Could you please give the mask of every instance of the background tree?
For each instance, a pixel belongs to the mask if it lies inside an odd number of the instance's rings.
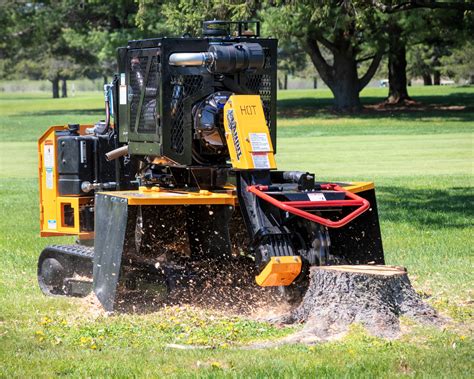
[[[139,7],[137,15],[137,24],[141,30],[162,34],[163,30],[165,30],[172,35],[177,36],[185,34],[200,35],[201,31],[201,25],[203,20],[230,20],[232,21],[250,19],[254,18],[261,6],[261,1],[257,0],[208,0],[204,1],[200,0],[138,0]]]
[[[77,0],[63,0],[61,4],[65,5],[68,20],[63,29],[64,38],[70,47],[86,52],[94,58],[88,62],[88,76],[103,76],[104,83],[108,83],[108,78],[116,72],[116,49],[121,46],[125,46],[129,40],[150,37],[150,34],[143,30],[137,29],[136,20],[138,9],[138,3],[134,0],[117,0],[112,2],[103,0],[98,0],[83,2],[78,6]]]
[[[407,57],[409,63],[408,66],[408,74],[411,78],[422,77],[424,86],[429,86],[433,84],[432,78],[431,76],[432,72],[430,64],[430,56],[428,51],[428,47],[420,43],[420,44],[411,47],[408,52]]]
[[[10,62],[9,79],[22,78],[26,77],[34,79],[48,79],[52,84],[52,96],[57,99],[60,95],[60,82],[62,82],[62,96],[67,96],[66,80],[85,75],[84,63],[94,59],[87,51],[76,49],[68,45],[63,34],[64,19],[66,15],[66,8],[64,3],[43,1],[31,2],[10,1],[8,5],[10,19],[14,22],[10,24],[9,33],[18,39],[6,44],[6,55]]]
[[[430,0],[372,0],[374,8],[380,12],[390,15],[388,22],[389,47],[388,52],[389,91],[387,101],[389,103],[399,103],[409,99],[407,84],[407,46],[424,44],[423,48],[417,47],[411,56],[417,60],[411,68],[411,73],[422,76],[426,85],[431,85],[431,74],[433,72],[436,84],[440,84],[440,58],[449,53],[449,49],[465,39],[459,38],[472,16],[468,11],[474,9],[474,4],[462,0],[454,2]],[[429,50],[430,57],[426,56]]]
[[[17,78],[48,79],[52,84],[52,94],[55,99],[60,96],[60,89],[63,96],[67,96],[67,80],[85,76],[93,78],[103,76],[105,80],[116,71],[116,48],[125,45],[129,39],[146,37],[146,33],[136,28],[135,22],[138,6],[134,0],[119,0],[112,2],[102,0],[86,1],[65,0],[61,1],[38,1],[34,2],[10,1],[4,6],[7,13],[2,12],[3,16],[9,20],[8,27],[9,35],[16,37],[14,49],[8,41],[0,42],[2,62],[9,62],[11,79]]]
[[[375,73],[384,53],[385,40],[381,31],[385,16],[373,11],[372,7],[365,1],[350,0],[344,1],[320,1],[303,0],[299,1],[277,1],[275,6],[267,6],[263,16],[271,31],[284,41],[290,36],[294,36],[309,55],[321,78],[331,90],[334,96],[334,108],[339,111],[357,111],[361,109],[359,93],[369,82]],[[359,70],[361,62],[370,62],[366,71],[360,75]]]
[[[307,63],[306,58],[306,54],[294,39],[290,38],[279,45],[278,52],[278,63],[279,79],[278,77],[279,85],[279,89],[284,89],[285,91],[288,87],[288,75],[295,75],[296,73],[305,69]]]
[[[459,82],[463,81],[466,84],[474,85],[474,42],[469,40],[462,46],[452,50],[450,55],[441,58],[442,66],[441,71],[446,75],[455,78]]]

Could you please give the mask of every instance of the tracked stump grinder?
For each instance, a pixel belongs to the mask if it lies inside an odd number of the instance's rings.
[[[76,244],[47,246],[40,255],[38,265],[38,284],[45,294],[61,296],[87,296],[92,290],[106,310],[114,310],[119,288],[148,288],[161,285],[166,295],[178,287],[198,282],[192,271],[193,264],[205,262],[215,268],[229,261],[251,260],[256,273],[254,286],[277,287],[289,294],[303,291],[307,285],[309,267],[316,265],[384,263],[374,186],[371,182],[327,182],[308,172],[278,170],[275,161],[276,145],[277,39],[261,38],[259,23],[252,21],[231,22],[212,21],[203,22],[203,37],[161,38],[130,41],[127,47],[118,48],[118,71],[111,84],[104,86],[105,102],[105,120],[89,125],[52,126],[39,138],[40,236],[77,236]],[[314,159],[321,159],[315,150]]]

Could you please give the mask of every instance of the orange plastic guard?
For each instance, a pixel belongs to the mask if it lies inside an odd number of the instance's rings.
[[[301,257],[297,256],[280,256],[278,257],[271,257],[269,262],[258,276],[256,276],[256,281],[259,286],[286,286],[291,284],[300,273],[302,264]]]
[[[361,197],[344,189],[336,184],[324,184],[320,187],[325,190],[330,190],[344,192],[347,200],[310,201],[292,201],[282,202],[263,192],[269,187],[256,185],[247,187],[247,191],[251,192],[258,197],[283,210],[309,220],[330,228],[339,228],[345,225],[366,211],[370,206],[369,202]],[[356,209],[340,220],[334,221],[315,215],[299,208],[317,208],[340,207],[348,207],[346,206],[357,207]]]

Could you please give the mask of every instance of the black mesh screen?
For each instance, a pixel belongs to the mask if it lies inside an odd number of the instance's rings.
[[[145,89],[145,94],[142,106],[139,125],[138,126],[138,132],[149,133],[154,133],[157,127],[158,115],[157,107],[158,91],[159,87],[158,82],[158,67],[157,56],[152,56],[151,59],[152,59]]]
[[[138,115],[140,115],[137,131],[140,133],[154,133],[156,130],[158,117],[157,110],[157,92],[159,88],[158,77],[158,65],[157,56],[135,56],[130,58],[130,85],[131,89],[130,114],[130,124],[131,130],[135,130]],[[140,101],[143,91],[144,93],[143,100],[141,106],[141,112],[139,112]],[[148,72],[147,74],[148,60],[151,59]]]
[[[130,86],[129,97],[131,97],[130,104],[130,127],[133,129],[135,126],[139,106],[140,96],[143,86],[144,77],[146,69],[148,57],[146,56],[138,57],[140,56],[132,56],[129,63],[130,65]]]
[[[252,75],[248,75],[246,85],[252,93],[260,95],[262,100],[265,116],[267,122],[267,126],[271,129],[271,88],[272,90],[271,75],[262,74],[254,74]],[[269,62],[269,59],[266,60]]]
[[[179,154],[182,154],[184,150],[184,124],[185,110],[190,116],[191,109],[185,109],[185,100],[191,97],[202,88],[203,81],[203,77],[199,75],[179,75],[171,77],[171,84],[173,87],[173,96],[171,110],[171,146],[174,151]]]

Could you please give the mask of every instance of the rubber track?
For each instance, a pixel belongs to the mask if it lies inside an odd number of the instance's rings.
[[[64,254],[92,260],[94,255],[94,248],[92,247],[75,244],[76,245],[52,245],[45,247],[49,251],[53,251]]]

